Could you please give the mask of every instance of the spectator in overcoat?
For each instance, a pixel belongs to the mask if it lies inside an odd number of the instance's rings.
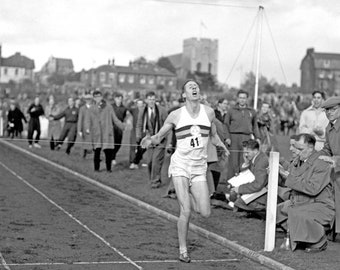
[[[112,105],[113,108],[118,119],[122,122],[124,122],[124,121],[127,116],[128,111],[126,107],[123,104],[123,95],[120,93],[115,93],[114,96],[114,101]],[[123,138],[123,131],[118,126],[114,126],[114,139],[115,143],[114,148],[112,155],[112,165],[116,165],[116,156],[121,147]]]
[[[93,144],[94,154],[94,170],[99,172],[100,166],[100,154],[102,149],[105,155],[105,159],[106,167],[107,172],[111,172],[112,160],[112,155],[114,147],[114,125],[118,126],[122,130],[124,130],[125,126],[117,117],[111,105],[103,99],[103,95],[100,91],[96,90],[93,94],[93,96],[95,103],[91,109],[89,114],[85,122],[86,132],[91,135]]]
[[[340,97],[336,96],[328,99],[323,103],[322,107],[325,109],[327,118],[328,118],[329,122],[328,126],[326,128],[325,142],[322,150],[320,150],[320,158],[330,163],[334,169],[334,182],[335,204],[336,215],[334,228],[336,233],[340,233]]]
[[[50,150],[54,150],[58,140],[60,136],[61,130],[62,129],[60,120],[54,120],[53,117],[61,113],[62,110],[60,105],[56,104],[55,99],[52,95],[51,95],[48,100],[48,104],[45,109],[46,113],[46,114],[49,118],[48,129],[48,137],[50,141]]]
[[[7,115],[8,135],[12,138],[14,138],[14,136],[21,138],[21,134],[23,130],[23,120],[26,124],[27,122],[26,118],[22,112],[17,106],[14,100],[11,100],[10,104],[10,108]]]
[[[295,147],[299,152],[299,161],[296,166],[292,166],[285,182],[286,186],[292,189],[288,200],[278,206],[277,217],[277,223],[288,229],[290,240],[290,244],[293,251],[299,247],[305,249],[306,252],[317,252],[325,250],[327,246],[326,228],[333,224],[335,214],[334,197],[331,176],[331,165],[317,157],[321,154],[316,152],[315,147],[315,136],[308,134],[300,134],[295,143]]]
[[[139,164],[143,157],[145,150],[141,148],[141,146],[136,144],[138,143],[136,139],[136,127],[139,113],[144,107],[144,101],[140,99],[138,99],[135,103],[129,110],[130,113],[132,117],[132,128],[130,134],[130,152],[129,157],[130,165],[129,169],[137,169],[139,168]]]
[[[29,147],[32,148],[32,145],[37,148],[41,148],[40,144],[39,146],[40,134],[41,134],[40,121],[39,117],[43,115],[44,115],[44,111],[43,107],[40,103],[40,99],[37,95],[34,100],[34,103],[29,106],[28,111],[27,111],[30,117],[28,125],[28,133],[27,137],[28,139]],[[35,130],[36,132],[36,136],[33,145],[33,136]]]
[[[161,129],[168,114],[165,108],[156,104],[156,97],[155,93],[151,91],[146,94],[146,105],[144,109],[140,111],[137,122],[136,133],[136,139],[140,142],[143,137],[147,134],[154,135]],[[146,150],[148,170],[149,174],[149,178],[152,188],[156,188],[160,187],[161,183],[161,170],[164,158],[165,144],[166,139],[164,138],[161,143],[155,146],[150,147]]]
[[[85,127],[85,121],[89,116],[91,109],[93,105],[93,97],[91,94],[87,94],[84,96],[85,104],[80,107],[79,111],[79,115],[77,124],[77,128],[78,134],[82,143],[82,157],[85,158],[87,154],[92,152],[92,143],[91,134],[87,133]]]

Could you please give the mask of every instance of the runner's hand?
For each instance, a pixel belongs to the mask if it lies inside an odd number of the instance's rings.
[[[229,150],[225,147],[224,148],[224,153],[227,158],[230,154]]]
[[[151,137],[150,134],[148,134],[142,139],[140,144],[143,149],[144,147],[144,149],[149,147],[152,143]]]

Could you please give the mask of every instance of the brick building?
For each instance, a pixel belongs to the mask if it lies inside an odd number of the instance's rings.
[[[94,69],[91,69],[87,71],[83,70],[81,73],[81,82],[85,84],[86,87],[93,88],[108,88],[114,90],[141,90],[146,89],[150,90],[163,89],[175,89],[177,82],[177,76],[166,69],[160,67],[153,63],[147,62],[145,58],[140,58],[134,61],[133,61],[127,66],[116,66],[113,61],[107,64]]]
[[[74,70],[73,62],[72,59],[60,58],[58,58],[51,56],[41,69],[40,73],[44,74],[48,74],[50,75],[55,73],[61,75],[66,75],[73,72]]]
[[[117,89],[117,74],[116,67],[110,63],[106,65],[102,65],[96,68],[91,69],[87,71],[83,70],[81,71],[80,80],[87,88],[99,88],[106,89],[104,88],[113,89]]]
[[[34,77],[34,73],[33,71],[35,67],[34,60],[22,55],[18,52],[11,56],[6,58],[2,58],[2,47],[0,44],[0,83],[8,83],[12,81],[19,83],[26,79],[33,81]]]
[[[340,94],[340,54],[334,53],[327,53],[315,52],[313,48],[308,48],[305,57],[302,59],[300,67],[301,73],[301,93],[311,93],[317,89],[322,90],[330,96],[335,93]]]

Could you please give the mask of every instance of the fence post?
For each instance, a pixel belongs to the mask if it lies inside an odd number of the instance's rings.
[[[278,184],[279,162],[279,152],[270,152],[269,163],[268,191],[267,198],[266,219],[265,240],[265,244],[264,251],[272,251],[275,247],[275,242],[276,220],[277,200],[278,188]]]
[[[3,134],[3,118],[4,117],[0,116],[0,135],[2,138]]]

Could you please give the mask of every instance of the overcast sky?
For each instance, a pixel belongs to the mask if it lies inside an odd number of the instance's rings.
[[[307,48],[314,47],[317,52],[340,52],[340,0],[334,0],[220,0],[175,0],[166,2],[145,0],[1,0],[0,19],[0,39],[3,57],[7,57],[17,52],[35,60],[37,72],[50,56],[72,59],[76,70],[87,69],[107,63],[109,58],[115,58],[116,65],[127,65],[130,60],[143,56],[150,60],[155,60],[159,57],[182,52],[183,39],[197,36],[219,39],[218,80],[238,87],[245,72],[255,70],[256,56],[256,43],[259,31],[256,22],[251,32],[251,27],[258,13],[258,6],[263,5],[264,9],[260,71],[263,75],[280,83],[296,83],[300,86],[300,75],[299,66]],[[283,73],[272,40],[268,25],[270,27],[283,68]],[[223,6],[202,5],[176,2],[184,2],[218,4]],[[239,53],[240,56],[232,72],[232,67]],[[248,42],[244,43],[249,32]],[[240,55],[242,45],[245,47]],[[231,76],[226,80],[230,71]]]

